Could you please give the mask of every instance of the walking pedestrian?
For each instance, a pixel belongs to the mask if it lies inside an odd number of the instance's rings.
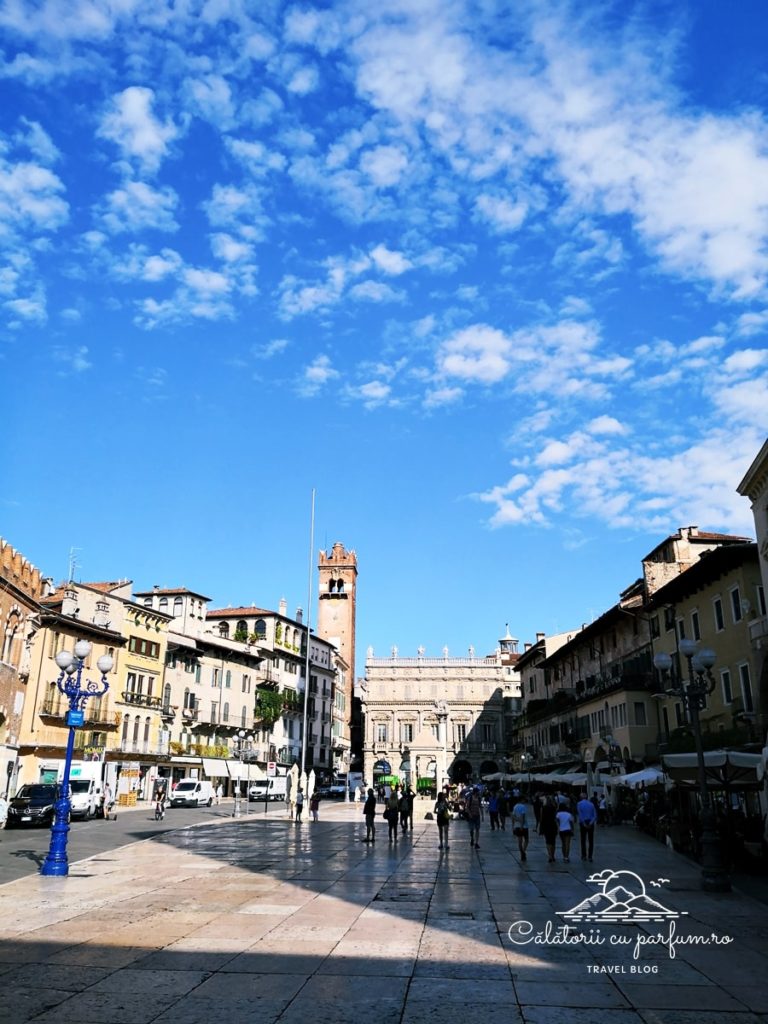
[[[114,812],[115,804],[115,797],[111,785],[107,782],[104,787],[103,800],[103,820],[109,820],[112,816],[116,821],[116,813]]]
[[[540,793],[537,792],[533,799],[533,808],[537,831],[539,830],[540,824],[542,806],[544,801]]]
[[[587,798],[587,792],[581,792],[581,798],[577,805],[577,815],[579,823],[581,852],[581,859],[592,862],[593,858],[594,838],[595,826],[597,815],[593,802]]]
[[[407,817],[406,822],[403,826],[403,831],[406,832],[406,825],[408,826],[407,830],[413,832],[413,823],[414,805],[416,794],[411,785],[409,785],[406,790],[405,797],[406,801]]]
[[[445,792],[440,792],[435,805],[434,810],[438,827],[439,841],[439,847],[448,849],[448,841],[450,818],[450,814]]]
[[[563,858],[564,862],[568,863],[569,859],[570,847],[574,829],[574,815],[562,804],[556,814]]]
[[[498,806],[499,802],[498,791],[494,791],[491,795],[488,803],[488,807],[490,823],[490,830],[493,831],[500,827]]]
[[[539,832],[544,838],[548,853],[549,864],[555,862],[555,846],[558,833],[557,809],[554,800],[550,797],[542,798],[539,827]]]
[[[312,820],[316,823],[319,819],[319,809],[320,797],[318,792],[314,791],[309,803],[309,808],[312,815]]]
[[[522,796],[516,803],[512,810],[512,815],[513,833],[517,838],[521,861],[525,862],[528,858],[526,853],[529,841],[529,830],[527,818],[527,806]]]
[[[600,825],[609,825],[608,804],[605,794],[603,794],[600,799],[599,803],[598,818]]]
[[[223,796],[223,787],[220,781],[215,790],[215,796],[216,804],[219,805]]]
[[[398,836],[399,808],[399,800],[397,788],[393,787],[390,792],[385,805],[385,814],[389,829],[389,842],[393,841],[397,842]]]
[[[300,823],[302,819],[302,815],[304,800],[303,790],[301,787],[297,789],[295,805],[295,822]]]
[[[505,830],[506,819],[508,816],[511,805],[509,802],[508,794],[502,789],[500,789],[497,794],[498,800],[498,805],[499,825],[501,830]]]
[[[369,787],[367,798],[364,804],[363,810],[366,826],[366,836],[363,842],[375,842],[375,819],[377,811],[377,799],[373,789]]]
[[[482,803],[480,794],[480,790],[477,785],[471,791],[466,801],[466,810],[469,827],[470,839],[470,845],[475,848],[479,848],[479,839],[480,829],[483,817]]]

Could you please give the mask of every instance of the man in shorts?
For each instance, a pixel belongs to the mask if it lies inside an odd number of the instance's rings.
[[[521,796],[514,805],[512,811],[512,816],[513,834],[517,837],[521,861],[525,862],[527,859],[527,849],[529,841],[529,829],[527,819],[527,806]]]

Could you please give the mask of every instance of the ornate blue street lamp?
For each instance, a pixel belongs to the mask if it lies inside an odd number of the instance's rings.
[[[69,733],[64,768],[59,794],[55,804],[55,814],[49,849],[40,871],[42,875],[64,876],[68,875],[67,843],[70,811],[70,772],[74,749],[75,729],[84,725],[84,705],[89,697],[102,697],[109,687],[106,676],[113,666],[113,657],[105,654],[98,659],[97,666],[101,676],[101,683],[88,682],[81,683],[85,660],[89,656],[92,646],[88,641],[78,640],[74,648],[74,655],[64,649],[56,655],[55,660],[61,672],[56,684],[69,703],[69,709],[66,715],[66,723],[69,728]]]

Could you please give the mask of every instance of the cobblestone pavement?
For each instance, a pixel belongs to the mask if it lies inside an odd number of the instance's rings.
[[[376,844],[363,844],[360,805],[323,805],[321,822],[296,824],[284,818],[211,822],[132,844],[72,865],[69,878],[28,877],[0,886],[0,1018],[5,1024],[83,1022],[107,1024],[196,1024],[224,1021],[414,1024],[492,1021],[538,1024],[751,1024],[768,1020],[768,929],[764,906],[739,892],[717,896],[700,891],[697,867],[647,837],[624,827],[599,830],[593,864],[582,862],[576,849],[570,863],[548,864],[542,841],[533,835],[527,861],[522,864],[512,834],[483,830],[480,850],[471,849],[464,826],[454,822],[449,850],[439,851],[434,823],[424,820],[425,803],[417,806],[414,832],[390,844],[380,817]],[[592,895],[597,911],[607,902],[624,923],[576,922],[563,944],[564,913]],[[659,921],[639,917],[648,898],[661,905]],[[697,937],[697,944],[650,943],[673,930],[674,938]],[[547,942],[520,942],[536,932]]]

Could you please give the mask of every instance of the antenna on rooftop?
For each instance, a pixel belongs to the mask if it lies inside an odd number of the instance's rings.
[[[77,560],[75,553],[83,549],[70,546],[68,565],[68,575],[67,579],[69,583],[73,581],[76,568],[80,568],[81,564]]]

